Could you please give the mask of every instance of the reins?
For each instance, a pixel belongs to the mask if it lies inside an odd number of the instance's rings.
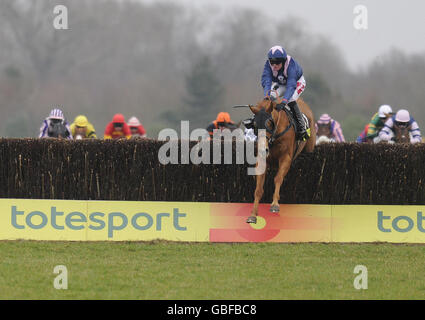
[[[273,124],[273,131],[269,131],[266,127],[266,129],[270,134],[271,132],[271,136],[268,140],[268,143],[271,149],[273,143],[275,141],[288,132],[292,126],[291,122],[289,120],[289,123],[287,127],[281,132],[278,134],[276,134],[280,120],[281,116],[280,112],[278,112],[278,117],[276,125],[271,114],[271,117],[270,117]]]
[[[272,114],[273,113],[273,109],[270,115],[270,118],[272,122],[273,126],[273,131],[268,130],[266,125],[266,129],[271,135],[272,136],[268,139],[268,143],[271,149],[272,146],[274,141],[275,141],[285,134],[286,134],[287,131],[289,131],[292,125],[292,124],[288,115],[289,125],[281,132],[278,134],[276,134],[276,131],[278,128],[281,117],[281,113],[279,111],[278,114],[278,118],[276,123],[274,122]]]
[[[268,143],[270,148],[273,146],[273,142],[274,142],[289,131],[292,126],[291,118],[286,109],[284,110],[287,115],[289,124],[288,125],[283,131],[276,135],[276,131],[278,127],[281,117],[281,112],[278,112],[278,118],[276,124],[274,122],[272,115],[271,116],[271,120],[274,126],[273,131],[266,129],[271,135],[270,139],[268,139]],[[300,144],[297,144],[295,139],[295,147],[293,156],[293,160],[298,156],[299,152],[301,149],[299,148],[301,144],[305,144],[306,142],[304,141]],[[294,129],[295,131],[295,126]]]

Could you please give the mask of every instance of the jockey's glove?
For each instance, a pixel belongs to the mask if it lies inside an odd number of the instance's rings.
[[[286,99],[282,99],[281,103],[277,104],[276,107],[277,111],[282,111],[284,109],[288,102]]]
[[[285,108],[286,104],[285,102],[282,102],[276,105],[276,109],[277,111],[281,111]]]
[[[277,99],[277,95],[275,91],[272,91],[270,94],[270,99],[271,101],[275,101]]]

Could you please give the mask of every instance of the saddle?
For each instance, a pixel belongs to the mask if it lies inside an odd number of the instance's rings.
[[[294,115],[292,113],[289,106],[285,106],[284,110],[286,113],[288,117],[289,121],[289,125],[287,129],[287,131],[291,125],[294,129],[296,133],[298,130],[297,122]],[[255,136],[257,136],[257,129],[258,129],[255,125],[255,116],[253,115],[252,117],[247,119],[242,122],[244,126],[248,129],[253,129],[254,131]],[[307,116],[303,113],[302,112],[302,116],[304,124],[304,125],[310,137],[310,127],[309,122]]]

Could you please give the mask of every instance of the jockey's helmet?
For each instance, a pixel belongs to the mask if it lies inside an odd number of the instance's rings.
[[[74,122],[76,126],[81,127],[87,127],[88,123],[88,120],[86,116],[82,115],[78,115],[75,119]]]
[[[389,115],[393,113],[392,109],[390,105],[381,105],[378,112],[378,116],[381,118],[385,118]]]
[[[64,118],[64,116],[62,110],[61,110],[57,108],[53,109],[52,109],[49,115],[49,119],[58,119],[63,120]]]
[[[410,121],[410,115],[408,111],[404,109],[402,109],[397,112],[395,117],[395,121],[399,123],[406,123]]]
[[[140,122],[137,118],[133,116],[133,117],[130,118],[127,124],[128,124],[129,127],[136,127],[140,126]]]
[[[268,58],[270,62],[274,62],[274,61],[282,63],[286,60],[287,56],[287,54],[285,50],[280,46],[273,46],[268,52]]]
[[[331,123],[329,122],[333,119],[327,114],[322,114],[317,122],[317,124],[326,124]]]
[[[233,121],[232,121],[229,113],[225,112],[219,112],[216,119],[217,123],[233,123]]]
[[[112,122],[115,123],[121,123],[121,124],[125,123],[125,118],[123,114],[118,113],[113,116]]]

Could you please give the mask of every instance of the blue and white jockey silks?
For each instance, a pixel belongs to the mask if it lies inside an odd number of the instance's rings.
[[[397,115],[398,114],[394,115],[386,121],[384,126],[379,133],[379,138],[382,140],[387,141],[391,141],[391,140],[395,135],[394,128],[394,124],[397,120],[396,119]],[[415,143],[421,142],[422,139],[421,134],[419,127],[417,123],[412,116],[409,115],[408,121],[405,121],[409,123],[407,124],[410,136],[410,143],[414,144]]]
[[[62,110],[55,108],[57,109],[52,109],[49,115],[43,122],[40,128],[39,138],[44,138],[49,137],[48,129],[52,121],[59,120],[61,121],[66,128],[69,134],[67,135],[66,139],[73,139],[71,132],[70,126],[69,125],[66,121],[63,113]]]
[[[274,71],[269,60],[266,61],[264,67],[261,79],[261,83],[264,91],[264,96],[269,96],[272,91],[276,90],[279,96],[288,102],[295,101],[305,89],[306,83],[303,75],[303,71],[301,67],[291,56],[287,55],[283,48],[276,46],[269,50],[269,59],[270,57],[270,53],[274,51],[278,56],[282,55],[286,58],[282,67],[278,71]]]

